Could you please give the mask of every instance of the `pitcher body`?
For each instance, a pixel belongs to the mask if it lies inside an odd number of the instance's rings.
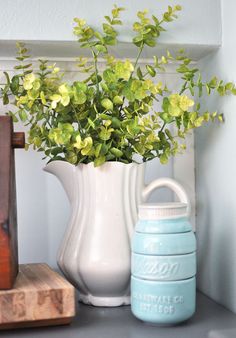
[[[71,204],[71,217],[62,243],[58,253],[58,265],[67,278],[79,291],[79,297],[82,302],[98,306],[118,306],[130,303],[131,248],[131,239],[137,219],[137,210],[140,203],[146,200],[151,192],[158,187],[163,180],[157,179],[148,186],[144,186],[144,164],[113,162],[107,162],[98,168],[92,163],[75,166],[63,161],[53,161],[46,166],[45,170],[57,176],[63,185]]]

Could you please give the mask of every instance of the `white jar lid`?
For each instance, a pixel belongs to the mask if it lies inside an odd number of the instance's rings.
[[[166,219],[182,217],[186,217],[188,216],[187,203],[176,202],[172,202],[170,203],[149,203],[140,205],[139,208],[138,215],[140,220],[153,220]]]

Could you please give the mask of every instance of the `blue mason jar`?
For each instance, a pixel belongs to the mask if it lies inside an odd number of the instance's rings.
[[[144,204],[139,206],[139,220],[136,225],[135,232],[132,242],[131,293],[131,309],[133,314],[138,318],[144,321],[162,325],[173,325],[189,319],[195,313],[196,285],[196,240],[191,225],[188,220],[189,208],[188,203],[178,202],[173,203],[157,204]],[[179,196],[181,200],[188,201],[187,196],[183,189],[181,194],[178,194],[178,190],[174,189],[178,184],[172,180],[168,180],[168,186],[174,190]]]

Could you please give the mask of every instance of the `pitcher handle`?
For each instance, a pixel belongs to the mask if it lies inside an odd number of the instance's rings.
[[[145,187],[144,187],[142,195],[144,201],[146,201],[151,193],[152,192],[156,189],[158,189],[162,187],[166,187],[172,190],[176,194],[180,201],[180,202],[188,204],[187,205],[187,213],[189,217],[191,210],[190,202],[187,194],[184,188],[176,181],[170,178],[160,178],[155,180]]]

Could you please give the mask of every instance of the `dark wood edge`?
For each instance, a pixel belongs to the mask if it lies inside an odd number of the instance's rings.
[[[0,166],[1,164],[0,171],[0,216],[1,224],[5,224],[8,220],[9,214],[10,190],[10,177],[12,157],[11,146],[11,139],[13,130],[12,121],[10,117],[6,116],[1,116],[0,119]]]
[[[0,232],[1,236],[0,247],[0,289],[5,290],[12,288],[18,271],[17,233],[17,224],[16,203],[15,180],[15,164],[14,159],[13,136],[13,122],[11,117],[7,116],[0,116]],[[17,148],[18,147],[22,146],[22,141],[24,141],[24,137],[23,133],[16,134],[15,140]]]
[[[25,144],[25,134],[22,132],[13,133],[13,127],[12,118],[8,116],[0,116],[0,132],[1,130],[0,140],[4,144],[0,143],[0,166],[3,162],[6,169],[1,168],[0,171],[0,224],[6,224],[8,221],[9,212],[10,186],[10,176],[6,177],[6,172],[10,175],[10,171],[11,165],[13,165],[11,156],[12,148],[24,148]]]
[[[24,148],[25,146],[25,133],[23,132],[14,132],[12,136],[12,147],[15,148]]]
[[[58,318],[45,320],[27,321],[0,324],[0,330],[5,330],[23,328],[37,327],[50,326],[67,325],[71,324],[72,321],[74,317],[66,317],[62,318]]]

